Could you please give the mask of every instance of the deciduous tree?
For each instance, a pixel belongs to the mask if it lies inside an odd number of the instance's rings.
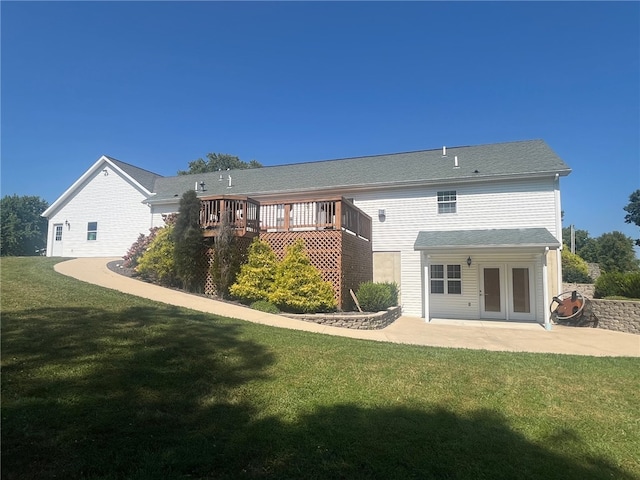
[[[263,167],[257,160],[252,160],[249,162],[245,162],[241,160],[236,156],[226,154],[212,153],[208,153],[206,161],[202,158],[189,162],[189,166],[188,170],[183,170],[177,171],[178,175],[196,174],[201,173],[214,172],[220,170],[227,170],[257,168]]]
[[[635,255],[633,239],[618,231],[602,234],[597,240],[597,255],[599,267],[605,272],[626,272],[639,270],[639,262]]]
[[[47,230],[47,219],[41,216],[48,206],[46,201],[37,196],[23,196],[13,195],[3,197],[0,203],[0,230],[1,234],[0,245],[0,255],[5,256],[31,256],[39,254],[46,246]]]
[[[623,208],[627,213],[624,218],[626,223],[632,223],[640,227],[640,188],[630,195],[629,200],[629,204]],[[635,240],[635,244],[640,247],[640,238]]]

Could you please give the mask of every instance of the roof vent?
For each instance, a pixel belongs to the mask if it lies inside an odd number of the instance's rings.
[[[443,146],[442,149],[442,156],[445,157],[446,157],[446,146]]]
[[[454,168],[459,168],[458,156],[455,156],[454,159]]]

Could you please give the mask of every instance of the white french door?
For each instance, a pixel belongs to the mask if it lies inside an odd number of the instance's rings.
[[[535,311],[533,299],[533,290],[534,286],[533,279],[533,265],[524,264],[520,265],[511,264],[508,269],[509,305],[509,318],[516,320],[535,320]]]
[[[506,319],[505,298],[506,297],[503,284],[504,276],[504,267],[495,265],[485,265],[480,267],[480,296],[481,318],[498,319]]]
[[[511,263],[498,265],[480,265],[480,310],[481,318],[505,320],[535,320],[535,310],[533,264],[522,264]]]

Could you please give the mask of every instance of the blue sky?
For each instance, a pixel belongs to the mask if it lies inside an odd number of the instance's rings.
[[[429,2],[388,3],[384,2],[235,2],[2,2],[1,8],[1,195],[39,195],[50,204],[104,153],[163,175],[172,175],[208,152],[228,153],[269,165],[436,148],[543,138],[574,171],[561,183],[565,224],[588,230],[593,238],[616,229],[638,238],[638,228],[623,222],[628,196],[640,186],[640,2],[499,2],[495,3]]]

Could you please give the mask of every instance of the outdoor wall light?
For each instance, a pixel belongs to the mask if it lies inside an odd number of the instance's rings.
[[[378,215],[380,222],[384,222],[386,218],[386,211],[383,209],[379,209],[378,211]]]
[[[470,256],[469,256],[466,261],[466,262],[469,268],[471,266],[472,262],[472,260]]]
[[[65,224],[67,227],[69,231],[70,229],[71,224],[67,221],[69,220],[65,220]]]

